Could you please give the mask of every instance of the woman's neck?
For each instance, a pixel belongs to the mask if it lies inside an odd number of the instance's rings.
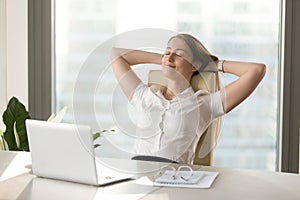
[[[169,100],[173,99],[174,96],[180,93],[190,86],[190,83],[186,80],[179,81],[169,80],[165,89],[163,92],[164,97]]]

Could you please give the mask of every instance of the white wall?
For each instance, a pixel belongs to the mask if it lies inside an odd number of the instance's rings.
[[[9,99],[13,96],[16,96],[27,108],[28,102],[28,61],[27,20],[27,0],[0,0],[0,71],[1,69],[0,78],[0,113],[1,117],[4,110],[5,109]]]
[[[27,107],[28,103],[28,40],[27,9],[27,0],[6,0],[7,16],[7,89],[8,99],[12,96],[17,96]]]
[[[7,89],[6,82],[7,82],[6,79],[6,0],[0,0],[0,116],[0,129],[3,129],[2,118],[2,114],[5,108],[6,103],[7,99],[6,94],[6,87]]]

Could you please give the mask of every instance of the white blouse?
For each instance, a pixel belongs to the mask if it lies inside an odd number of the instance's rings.
[[[172,100],[167,100],[163,95],[160,90],[156,91],[154,86],[150,87],[141,82],[137,87],[133,96],[131,103],[138,111],[136,133],[136,139],[134,147],[134,153],[144,155],[150,155],[164,157],[181,163],[192,164],[195,156],[195,151],[200,137],[214,119],[224,114],[220,91],[211,94],[206,91],[202,90],[195,92],[193,91],[192,87],[189,87],[182,92],[174,96]]]

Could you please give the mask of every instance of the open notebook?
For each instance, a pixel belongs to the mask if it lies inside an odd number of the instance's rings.
[[[167,170],[154,180],[154,185],[157,186],[177,187],[194,188],[210,188],[216,177],[218,176],[218,172],[197,171],[189,172],[191,171],[176,171],[176,177],[173,170]]]

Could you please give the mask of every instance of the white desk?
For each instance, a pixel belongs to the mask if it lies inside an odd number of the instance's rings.
[[[137,199],[141,198],[146,200],[153,199],[206,199],[210,200],[219,199],[242,200],[249,199],[254,200],[264,199],[281,200],[285,199],[290,200],[300,200],[300,176],[297,174],[293,174],[266,172],[250,170],[230,169],[211,167],[204,167],[200,169],[211,171],[221,172],[210,189],[167,188],[165,187],[154,187],[150,185],[143,185],[132,182],[125,182],[103,187],[97,187],[55,180],[39,178],[34,177],[25,166],[30,164],[30,153],[0,152],[0,199],[83,199],[87,200],[94,199]],[[147,167],[153,163],[138,161],[132,161],[128,160],[129,166],[136,163],[140,167]],[[122,164],[125,165],[127,161],[121,160]],[[146,174],[152,177],[151,173]]]

